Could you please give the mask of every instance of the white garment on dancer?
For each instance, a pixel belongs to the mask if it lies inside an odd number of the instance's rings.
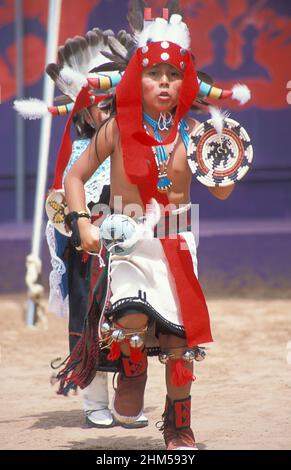
[[[113,425],[114,421],[111,413],[108,408],[109,402],[107,381],[108,381],[107,373],[103,372],[97,372],[93,380],[87,387],[80,391],[80,392],[82,398],[83,408],[86,415],[88,424],[92,424],[98,426],[108,427]]]
[[[55,229],[49,220],[46,229],[46,235],[51,257],[52,270],[49,277],[50,290],[49,291],[49,311],[61,317],[69,317],[69,308],[68,295],[67,280],[65,276],[67,268],[66,264],[62,257],[64,250],[64,244],[68,242],[67,237],[56,236]],[[86,204],[93,203],[98,203],[104,186],[110,184],[110,157],[108,157],[98,168],[85,184],[85,188]],[[89,138],[75,140],[72,145],[72,154],[63,175],[63,182],[67,173],[85,150],[90,143]],[[61,255],[58,254],[60,250]]]
[[[159,320],[162,325],[169,327],[174,334],[183,331],[180,307],[175,285],[166,259],[161,241],[157,238],[140,240],[135,249],[131,254],[124,256],[112,255],[110,262],[110,312],[114,312],[126,308],[138,308],[138,310],[149,314],[152,319]],[[192,232],[183,231],[178,234],[184,239],[191,254],[194,271],[197,277],[197,262],[195,238]]]

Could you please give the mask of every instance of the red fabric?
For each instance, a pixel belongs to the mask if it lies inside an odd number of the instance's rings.
[[[133,363],[139,363],[143,358],[143,356],[141,348],[134,348],[130,346],[129,345],[130,353],[130,358]]]
[[[181,55],[181,47],[170,42],[169,60],[161,61],[161,53],[168,51],[161,48],[161,42],[148,44],[149,49],[146,54],[142,53],[142,48],[138,49],[128,65],[121,81],[116,89],[117,109],[117,122],[119,129],[123,155],[123,159],[125,171],[131,183],[137,185],[145,208],[151,198],[155,198],[160,204],[167,206],[169,202],[168,196],[157,191],[158,172],[151,146],[161,144],[152,137],[147,135],[143,128],[142,107],[142,94],[141,79],[136,79],[142,75],[142,61],[145,57],[149,59],[149,64],[164,62],[179,66],[179,59],[184,62],[185,66],[184,76],[174,122],[171,132],[163,142],[164,146],[175,139],[179,122],[184,115],[188,112],[199,91],[197,77],[190,53]],[[176,240],[168,239],[162,241],[165,254],[174,279],[181,308],[182,319],[184,324],[189,348],[200,343],[212,341],[208,312],[206,304],[201,288],[193,270],[192,259],[188,250],[182,251],[180,247],[180,238]]]
[[[183,81],[180,94],[179,101],[175,115],[174,123],[168,136],[164,139],[163,144],[166,145],[172,142],[176,137],[178,125],[181,119],[189,110],[199,92],[199,86],[197,76],[190,53],[184,50],[184,55],[181,54],[181,47],[173,43],[169,43],[170,47],[167,49],[163,49],[160,42],[154,42],[149,45],[149,51],[147,54],[143,54],[141,49],[138,50],[140,63],[145,58],[149,59],[148,67],[162,62],[169,63],[181,71],[183,71],[180,65],[182,61],[185,67]],[[161,144],[154,137],[150,136],[143,130],[138,130],[133,134],[136,139],[145,145],[155,146]],[[165,53],[169,55],[169,59],[165,61],[161,61],[161,54]]]
[[[143,374],[147,371],[147,368],[148,364],[146,351],[144,350],[142,354],[141,360],[139,362],[135,362],[129,357],[123,357],[122,360],[122,364],[124,373],[126,377],[135,377],[139,376]]]
[[[121,351],[120,347],[120,343],[113,341],[110,348],[110,352],[108,353],[107,358],[110,361],[114,361],[119,359],[120,357]]]
[[[188,398],[184,400],[174,400],[173,403],[175,422],[175,428],[177,429],[181,429],[185,428],[190,427],[191,423],[191,397]]]
[[[182,318],[187,338],[187,343],[189,347],[200,344],[213,341],[210,328],[210,324],[208,311],[204,295],[198,280],[194,272],[192,258],[185,241],[181,235],[177,235],[177,239],[172,239],[166,238],[161,240],[166,257],[170,267],[171,273],[174,279],[177,293],[181,309]]]
[[[89,258],[89,254],[85,252],[82,254],[82,263],[86,264],[87,263]]]
[[[170,376],[171,384],[177,387],[182,387],[196,380],[196,378],[192,373],[190,370],[185,367],[185,364],[183,359],[171,359],[170,362]]]
[[[191,254],[185,247],[185,241],[181,235],[176,239],[161,239],[161,243],[171,271],[174,280],[181,309],[181,313],[187,339],[187,343],[189,347],[203,343],[213,341],[211,333],[209,316],[205,298],[197,278],[194,272]],[[139,192],[145,207],[152,197],[165,207],[169,204],[168,196],[159,192],[156,185],[157,181],[157,170],[154,159],[153,153],[149,152],[148,159],[150,171],[145,184],[141,182],[138,186]],[[183,250],[180,249],[183,242]]]
[[[96,104],[101,101],[109,97],[111,95],[106,95],[94,96],[94,101],[92,102],[93,95],[90,94],[90,90],[89,86],[82,88],[76,100],[73,108],[71,112],[67,121],[62,139],[61,145],[59,150],[56,164],[55,169],[55,175],[53,184],[51,189],[62,189],[62,180],[64,171],[67,165],[71,155],[72,151],[72,143],[70,135],[70,131],[72,119],[74,115],[82,109],[90,106],[95,103]]]
[[[143,54],[141,47],[137,50],[128,65],[120,83],[116,89],[117,111],[117,121],[120,132],[123,154],[125,171],[128,177],[133,184],[138,184],[143,176],[149,176],[150,173],[147,161],[148,157],[152,150],[147,147],[154,146],[162,144],[146,133],[143,128],[142,113],[142,96],[141,79],[136,79],[142,75],[142,61],[145,57],[149,58],[150,64],[163,62],[173,64],[178,66],[178,57],[185,63],[185,67],[184,76],[179,99],[179,103],[176,110],[174,123],[170,133],[163,141],[163,145],[173,142],[176,136],[179,122],[184,115],[188,112],[193,102],[198,94],[199,88],[196,71],[195,71],[190,53],[188,51],[182,57],[180,46],[170,43],[171,47],[168,49],[161,49],[160,42],[148,44],[149,50],[148,54]],[[160,53],[167,52],[170,48],[171,52],[169,61],[162,61],[160,58]]]

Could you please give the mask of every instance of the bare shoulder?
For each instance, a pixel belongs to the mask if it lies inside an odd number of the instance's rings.
[[[119,136],[119,131],[117,123],[115,117],[111,117],[105,122],[101,124],[100,128],[99,133],[104,134],[105,137],[106,135],[106,139],[113,143],[114,143],[114,139],[115,139],[118,134]]]
[[[117,133],[119,133],[119,130],[116,119],[115,117],[111,117],[108,121],[108,125],[111,132],[112,131],[114,135]]]
[[[102,123],[99,129],[96,134],[96,147],[100,161],[103,161],[107,156],[112,155],[116,147],[119,137],[119,130],[116,121],[117,120],[113,117],[106,121],[107,122]]]

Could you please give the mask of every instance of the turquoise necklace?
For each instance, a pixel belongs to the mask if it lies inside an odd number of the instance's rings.
[[[163,193],[168,192],[172,185],[172,180],[168,177],[167,172],[168,163],[176,145],[180,133],[180,135],[182,140],[187,150],[189,140],[189,136],[187,132],[189,127],[185,120],[183,119],[179,122],[177,135],[168,153],[163,145],[153,146],[152,149],[157,167],[158,171],[158,180],[157,187],[158,191]],[[159,123],[144,112],[143,115],[144,121],[148,123],[153,129],[155,138],[160,142],[162,142],[161,136],[159,132]],[[146,126],[145,129],[147,131]]]

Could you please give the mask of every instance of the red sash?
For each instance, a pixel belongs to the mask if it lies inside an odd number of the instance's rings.
[[[194,272],[192,258],[190,251],[185,247],[186,245],[182,236],[178,234],[177,239],[166,238],[161,240],[164,252],[169,265],[170,270],[174,280],[181,310],[182,319],[186,334],[188,347],[200,344],[213,341],[211,333],[208,310],[202,289]],[[148,155],[149,173],[146,177],[143,183],[138,184],[139,192],[145,208],[151,198],[155,198],[157,202],[166,206],[170,203],[167,195],[158,192],[157,187],[158,174],[152,151],[149,149]]]

